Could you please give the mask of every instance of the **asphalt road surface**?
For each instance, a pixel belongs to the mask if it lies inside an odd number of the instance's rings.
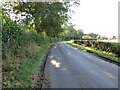
[[[118,66],[105,61],[92,54],[85,52],[67,44],[64,41],[53,46],[51,50],[47,60],[45,69],[45,73],[48,77],[50,84],[51,88],[118,88]]]

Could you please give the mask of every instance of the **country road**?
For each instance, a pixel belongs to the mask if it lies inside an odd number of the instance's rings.
[[[48,79],[50,83],[50,87],[53,88],[118,88],[118,66],[105,61],[92,54],[85,52],[67,44],[65,43],[67,42],[62,42],[53,46],[51,50],[50,51],[46,64],[45,69],[45,73],[48,77]]]

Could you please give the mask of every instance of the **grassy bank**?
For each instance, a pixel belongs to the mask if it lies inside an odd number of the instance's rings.
[[[114,60],[116,62],[120,62],[120,57],[115,57],[117,56],[113,53],[108,53],[104,51],[96,50],[92,48],[84,46],[85,45],[80,45],[70,42],[68,42],[66,43],[76,47],[77,48],[82,50],[88,52],[95,54],[95,55],[106,59],[107,60],[113,61],[114,64]]]
[[[22,65],[22,67],[17,71],[19,72],[14,72],[16,73],[12,75],[14,76],[8,76],[10,77],[6,79],[8,80],[3,82],[4,87],[11,88],[26,88],[31,87],[33,86],[35,81],[34,81],[39,72],[41,61],[44,55],[47,51],[48,49],[52,44],[48,44],[43,46],[39,49],[39,51],[34,54],[29,60],[25,60],[28,61]]]

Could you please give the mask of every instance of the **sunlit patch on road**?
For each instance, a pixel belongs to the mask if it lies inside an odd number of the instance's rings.
[[[112,78],[116,78],[113,74],[105,71],[102,72],[104,73],[108,76]]]
[[[73,48],[76,49],[78,48]]]
[[[61,64],[62,63],[55,61],[57,60],[51,60],[52,65],[53,65],[57,68],[59,68]]]
[[[72,53],[66,53],[70,55]]]
[[[48,56],[48,58],[53,58],[55,56]]]
[[[54,46],[54,48],[57,48],[57,46]]]
[[[68,71],[66,70],[68,69],[64,68],[61,70]]]

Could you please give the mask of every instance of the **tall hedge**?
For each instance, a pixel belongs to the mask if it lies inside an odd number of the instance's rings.
[[[31,43],[35,43],[39,45],[40,46],[44,45],[48,43],[52,43],[58,41],[62,41],[62,39],[60,38],[55,38],[47,37],[47,36],[45,37],[40,34],[39,34],[35,32],[26,32],[26,27],[24,26],[20,26],[22,25],[18,24],[10,19],[8,16],[4,15],[2,17],[2,49],[3,47],[2,51],[3,49],[2,55],[3,53],[3,60],[6,56],[5,49],[3,48],[7,48],[6,47],[12,50],[13,52],[13,53],[17,54],[20,48],[21,49],[22,47],[26,47],[25,46],[30,44]]]

